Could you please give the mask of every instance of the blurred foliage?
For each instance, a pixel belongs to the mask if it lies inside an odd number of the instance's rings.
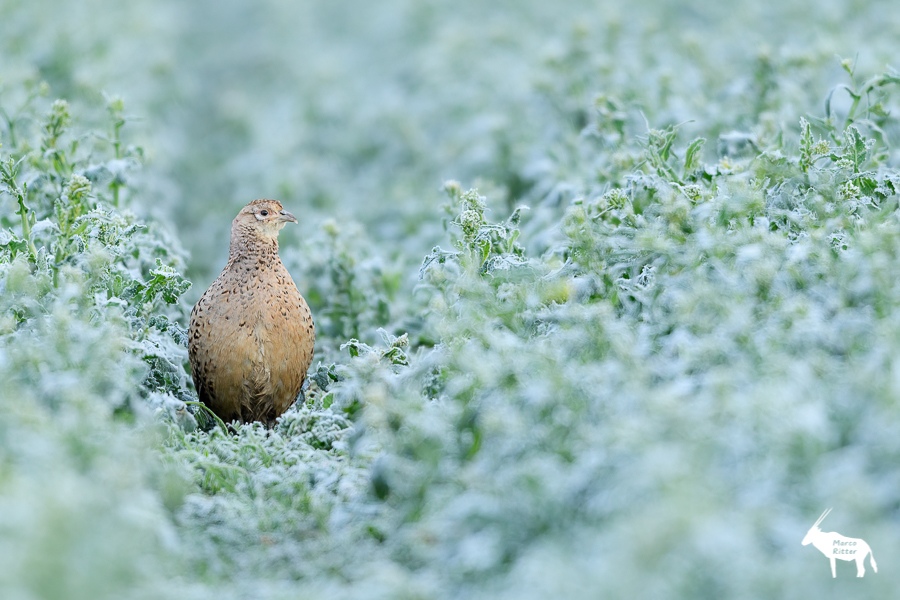
[[[219,3],[42,2],[0,4],[0,52],[5,58],[0,100],[0,529],[0,589],[4,598],[205,598],[886,597],[897,588],[898,480],[900,260],[900,77],[891,67],[900,15],[889,2],[702,3],[693,7],[642,0],[625,9],[611,3],[457,2]],[[282,256],[312,308],[317,327],[316,362],[303,395],[273,428],[217,424],[197,404],[186,368],[185,327],[190,306],[224,261],[229,223],[240,206],[257,196],[276,197],[302,219],[282,233]],[[846,562],[832,581],[825,557],[799,543],[822,509],[836,507],[823,527],[868,541],[883,569],[858,581]]]

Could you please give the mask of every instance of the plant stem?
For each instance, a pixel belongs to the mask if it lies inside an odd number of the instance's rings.
[[[216,415],[211,409],[201,402],[197,401],[182,401],[187,405],[195,405],[202,408],[208,412],[216,421],[218,425],[222,428],[223,432],[228,432],[227,427],[223,420]]]
[[[19,206],[18,214],[21,216],[23,237],[27,241],[29,249],[35,259],[38,252],[31,236],[31,226],[29,222],[29,212],[24,202],[24,194],[20,193],[17,193],[17,198]]]

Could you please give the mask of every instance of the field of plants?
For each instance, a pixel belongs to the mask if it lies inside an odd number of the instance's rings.
[[[900,70],[900,9],[891,1],[670,2],[361,0],[232,2],[6,0],[0,5],[0,597],[6,600],[191,599],[888,598],[900,588]],[[231,219],[249,199],[276,198],[300,220],[281,233],[281,256],[314,313],[318,340],[308,388],[271,431],[256,423],[225,432],[197,405],[187,359],[186,326],[191,306],[225,265]],[[855,563],[839,561],[834,579],[826,556],[800,542],[823,510],[834,507],[821,529],[867,540],[879,567],[857,579]]]

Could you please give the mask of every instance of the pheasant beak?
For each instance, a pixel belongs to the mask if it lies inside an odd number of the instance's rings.
[[[290,213],[286,211],[282,210],[279,214],[278,220],[282,222],[288,222],[299,223],[295,216]]]

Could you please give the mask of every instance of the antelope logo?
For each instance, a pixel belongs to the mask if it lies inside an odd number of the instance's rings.
[[[834,532],[822,532],[818,526],[833,509],[828,508],[819,518],[803,539],[802,545],[807,545],[811,543],[830,560],[833,578],[836,577],[836,559],[847,561],[855,560],[857,567],[857,577],[863,577],[865,573],[864,559],[869,556],[873,571],[877,573],[877,566],[870,547],[863,539],[848,538]]]

